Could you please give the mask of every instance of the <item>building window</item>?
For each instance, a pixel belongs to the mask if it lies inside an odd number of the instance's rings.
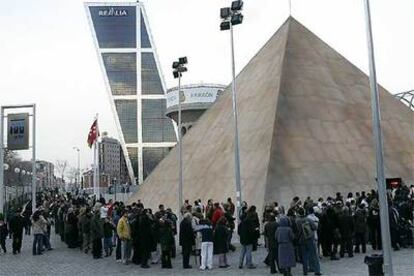
[[[165,99],[142,99],[142,116],[143,142],[175,142],[176,140],[174,131],[171,119],[165,116]]]
[[[165,94],[162,86],[161,81],[153,53],[141,53],[142,61],[141,59],[142,64],[141,66],[142,72],[141,70],[142,86],[142,94]]]
[[[133,147],[128,147],[127,149],[129,157],[131,161],[131,163],[134,173],[135,177],[139,178],[138,175],[138,149]]]
[[[169,151],[168,148],[143,148],[143,175],[144,179],[148,176],[162,159],[167,155]]]
[[[137,124],[137,100],[114,100],[115,104],[120,123],[122,130],[125,142],[128,143],[138,143]]]
[[[98,43],[100,48],[136,48],[136,7],[126,6],[94,6],[89,8]]]
[[[136,65],[136,53],[103,53],[102,56],[104,65],[109,82],[112,94],[115,95],[136,95],[137,89],[137,81],[136,74],[137,70]]]
[[[148,33],[145,22],[142,12],[141,15],[141,22],[140,26],[141,30],[141,48],[151,48],[151,45]]]

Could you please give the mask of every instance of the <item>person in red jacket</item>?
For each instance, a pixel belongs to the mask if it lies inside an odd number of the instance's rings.
[[[216,224],[220,218],[224,216],[224,212],[220,206],[221,205],[217,202],[215,203],[214,204],[214,209],[212,218],[211,223],[212,221],[213,228],[215,228]]]

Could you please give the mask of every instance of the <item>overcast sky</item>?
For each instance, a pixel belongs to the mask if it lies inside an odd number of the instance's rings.
[[[86,146],[86,138],[95,113],[99,113],[101,131],[107,130],[111,136],[118,138],[111,112],[91,34],[87,21],[82,0],[21,0],[17,1],[2,1],[0,9],[0,105],[13,104],[36,103],[38,111],[37,124],[37,158],[54,162],[58,159],[68,160],[72,166],[76,166],[76,152],[72,149],[75,145],[81,149],[82,169],[92,163],[92,151]],[[170,72],[171,62],[180,56],[189,56],[189,72],[184,75],[183,84],[199,82],[229,84],[231,71],[230,62],[229,33],[219,31],[219,8],[230,4],[231,0],[145,0],[146,9],[167,86],[171,87],[177,85]],[[393,94],[414,88],[414,0],[371,0],[377,65],[378,82]],[[292,13],[294,17],[366,73],[368,67],[363,0],[292,0]],[[289,16],[288,0],[245,0],[244,23],[238,26],[235,33],[236,57],[236,68],[238,73],[259,49]]]

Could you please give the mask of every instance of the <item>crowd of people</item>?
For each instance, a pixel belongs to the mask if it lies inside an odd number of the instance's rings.
[[[0,249],[6,252],[5,240],[9,235],[12,239],[13,254],[20,254],[24,228],[28,232],[32,228],[33,240],[33,255],[40,255],[51,249],[50,236],[53,225],[55,233],[70,248],[77,248],[84,254],[91,254],[94,259],[111,258],[126,265],[131,263],[146,268],[161,263],[161,267],[167,269],[172,268],[172,260],[180,250],[182,257],[182,268],[191,269],[190,258],[194,256],[194,264],[202,270],[213,269],[213,255],[218,255],[218,268],[226,268],[230,266],[226,256],[231,251],[235,251],[236,247],[232,243],[236,227],[240,244],[238,268],[256,269],[253,259],[253,253],[260,246],[265,246],[268,253],[264,263],[268,265],[272,274],[279,272],[285,275],[291,275],[291,269],[301,262],[304,276],[310,273],[321,275],[320,258],[327,258],[333,261],[367,251],[367,244],[371,245],[373,250],[381,250],[380,213],[377,193],[374,189],[369,192],[350,193],[345,197],[340,193],[326,199],[320,198],[316,201],[308,197],[302,201],[299,197],[294,197],[287,209],[276,202],[265,206],[260,219],[255,205],[250,206],[244,201],[238,213],[230,197],[223,203],[215,202],[211,199],[205,204],[199,199],[191,203],[187,199],[179,210],[181,219],[170,209],[161,204],[156,211],[147,208],[139,201],[127,206],[121,202],[106,201],[85,195],[59,194],[51,192],[41,194],[38,199],[37,209],[31,214],[27,203],[24,209],[18,209],[6,220],[0,213]],[[413,234],[414,186],[408,187],[403,185],[388,195],[391,240],[394,250],[413,246]],[[182,249],[176,249],[177,243]]]

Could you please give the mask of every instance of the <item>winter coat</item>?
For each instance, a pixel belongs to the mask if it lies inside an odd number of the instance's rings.
[[[213,242],[213,230],[211,225],[208,221],[204,220],[205,221],[201,220],[199,225],[196,226],[196,231],[200,232],[202,237],[202,242]]]
[[[39,216],[39,219],[36,221],[32,220],[33,233],[34,235],[39,234],[45,234],[45,230],[47,227],[47,222],[44,218],[43,216]]]
[[[79,224],[80,230],[82,234],[90,234],[91,219],[91,215],[89,214],[85,214],[81,216],[79,220]]]
[[[242,220],[238,228],[238,233],[240,237],[240,243],[243,245],[250,245],[255,243],[258,238],[257,232],[254,226],[254,222],[247,218],[243,220]]]
[[[170,225],[167,223],[165,223],[165,224],[161,226],[159,230],[160,232],[160,240],[161,250],[164,251],[171,251],[173,247],[174,243],[174,237],[173,232]]]
[[[131,230],[130,225],[127,218],[123,216],[119,221],[117,227],[117,231],[118,237],[122,240],[130,240],[131,238]]]
[[[354,221],[352,217],[350,215],[346,214],[343,214],[338,217],[339,229],[341,236],[343,239],[347,239],[352,238],[352,237],[354,233]]]
[[[8,232],[7,224],[3,221],[1,221],[0,224],[0,240],[5,240],[7,238]]]
[[[184,218],[181,222],[180,224],[179,241],[180,246],[185,246],[190,247],[194,245],[195,243],[195,236],[192,225],[192,221],[188,218]]]
[[[214,228],[216,225],[216,224],[221,217],[225,215],[224,214],[223,210],[219,207],[220,208],[216,208],[213,213],[211,221]]]
[[[217,224],[214,233],[214,254],[224,254],[228,252],[229,250],[229,245],[228,241],[229,231],[227,227],[223,224]]]
[[[90,228],[91,226],[91,240],[102,239],[103,237],[103,223],[100,217],[99,212],[92,217]]]
[[[21,236],[22,236],[25,222],[24,221],[24,217],[23,217],[20,215],[15,215],[9,222],[10,229],[9,229],[12,234],[18,237]]]
[[[278,229],[276,229],[275,236],[278,246],[278,263],[281,268],[288,268],[295,267],[296,263],[295,258],[295,250],[293,245],[294,235],[292,230],[289,224],[289,219],[285,216],[280,218]]]
[[[362,209],[358,208],[355,213],[354,218],[354,222],[355,232],[358,233],[365,233],[367,228],[367,211],[364,209]]]
[[[147,214],[142,214],[139,218],[139,240],[141,248],[144,252],[151,252],[153,248],[154,241],[154,237],[153,235],[151,226],[152,222],[150,218],[149,218]]]
[[[265,225],[264,230],[264,235],[267,241],[267,244],[268,248],[275,248],[277,247],[276,238],[275,234],[278,226],[278,223],[275,221],[270,221]]]
[[[112,238],[113,236],[113,232],[115,229],[114,225],[111,222],[107,221],[104,224],[103,228],[104,230],[104,238]]]

